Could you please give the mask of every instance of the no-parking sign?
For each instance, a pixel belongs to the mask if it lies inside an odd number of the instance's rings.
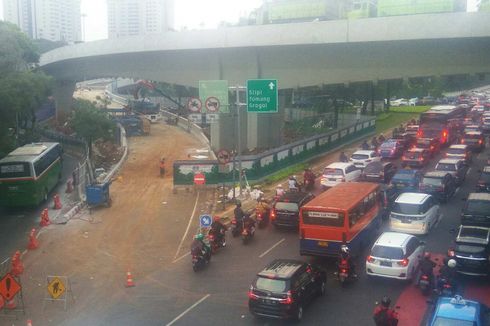
[[[205,102],[205,106],[208,112],[214,113],[219,112],[220,104],[220,102],[218,98],[214,97],[208,97]]]
[[[202,104],[201,100],[198,98],[190,98],[188,102],[188,109],[193,112],[201,112]]]

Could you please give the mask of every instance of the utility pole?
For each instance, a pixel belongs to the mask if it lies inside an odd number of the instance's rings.
[[[238,157],[239,182],[239,197],[242,193],[242,182],[243,177],[242,172],[242,147],[241,140],[242,142],[241,131],[241,123],[240,110],[241,106],[246,106],[246,103],[240,103],[240,101],[239,94],[240,90],[246,90],[246,87],[241,86],[237,85],[235,88],[236,100],[235,102],[237,114],[237,126],[238,138],[237,136],[238,143],[237,147],[238,151],[237,153]]]

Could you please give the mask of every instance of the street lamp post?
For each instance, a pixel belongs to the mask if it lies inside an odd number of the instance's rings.
[[[82,20],[81,18],[82,24],[82,41],[85,42],[85,19],[87,16],[87,14],[83,13],[81,15]]]

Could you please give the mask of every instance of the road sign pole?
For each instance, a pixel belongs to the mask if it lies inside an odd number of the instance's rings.
[[[236,89],[236,103],[237,117],[237,121],[238,127],[237,125],[238,138],[237,136],[238,142],[238,159],[239,179],[239,196],[241,196],[242,192],[242,162],[241,155],[242,151],[241,146],[241,132],[240,105],[239,94],[240,88],[237,84]]]

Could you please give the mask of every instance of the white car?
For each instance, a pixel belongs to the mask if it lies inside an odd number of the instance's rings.
[[[419,101],[419,98],[415,97],[416,98],[410,98],[408,102],[410,106],[416,106]]]
[[[390,106],[396,107],[403,106],[408,106],[409,104],[408,100],[401,98],[396,100],[390,101]]]
[[[440,208],[438,203],[430,194],[416,193],[401,193],[393,204],[389,218],[390,228],[392,231],[399,232],[404,232],[412,234],[427,234],[440,218]]]
[[[404,280],[409,280],[415,277],[420,260],[423,255],[425,248],[425,243],[421,241],[415,236],[409,234],[392,232],[384,232],[376,241],[371,249],[370,253],[366,260],[366,272],[368,276],[376,276]]]
[[[332,187],[342,182],[349,182],[356,181],[360,178],[361,170],[359,169],[352,163],[335,162],[327,166],[324,170],[323,174],[321,178],[321,184],[323,188]]]
[[[378,155],[376,151],[372,150],[359,150],[355,152],[351,155],[350,161],[358,168],[365,168],[368,163],[378,161],[378,163],[381,159]]]

